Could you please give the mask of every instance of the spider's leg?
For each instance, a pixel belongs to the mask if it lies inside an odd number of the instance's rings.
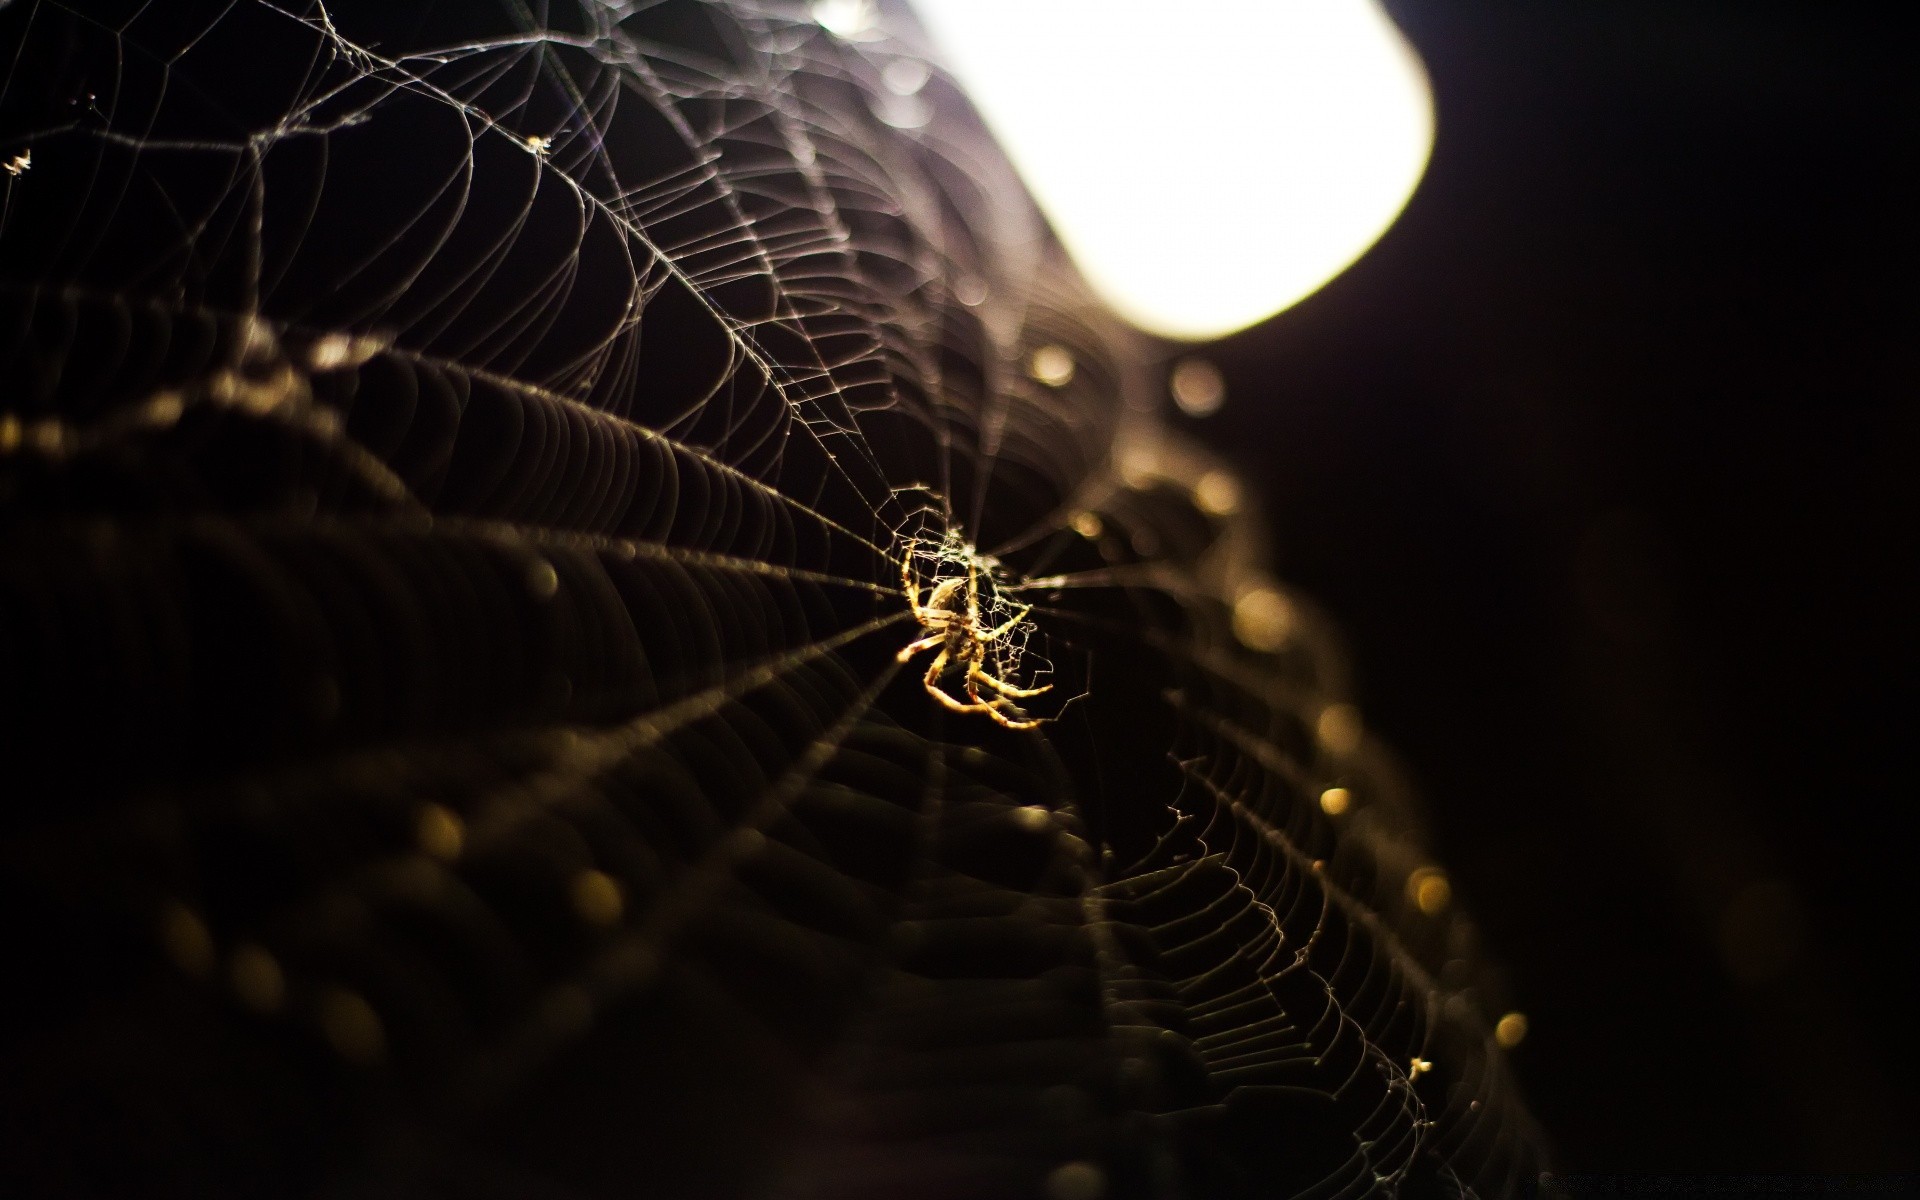
[[[1051,690],[1053,685],[1049,684],[1029,689],[1015,687],[976,667],[973,676],[1003,696],[1009,697],[1028,698],[1040,695]]]
[[[920,639],[901,649],[896,656],[896,661],[902,663],[906,662],[915,655],[944,642],[944,635],[937,635]]]
[[[992,715],[998,713],[991,703],[967,703],[953,697],[937,689],[929,688],[930,694],[944,706],[952,711],[965,714],[984,713]]]
[[[983,635],[981,640],[988,642],[994,641],[1009,632],[1024,620],[1030,611],[1031,605],[1023,605],[1014,616],[997,628],[990,631]]]
[[[948,651],[943,650],[933,662],[924,678],[924,685],[929,694],[946,708],[958,713],[992,713],[996,704],[1005,702],[982,702],[975,694],[973,703],[964,702],[950,695],[938,686],[939,675],[951,664]]]
[[[977,683],[988,678],[976,662],[970,666],[965,682],[966,691],[976,707],[984,711],[996,710],[1010,705],[1010,701],[997,697],[985,700],[981,695]]]
[[[996,702],[988,702],[978,701],[977,696],[974,703],[965,702],[940,689],[930,678],[925,689],[943,706],[955,712],[964,714],[979,713],[993,713]]]
[[[918,586],[912,574],[913,549],[910,545],[902,560],[901,569],[904,590],[910,605],[917,617],[922,613]]]
[[[949,664],[949,653],[944,648],[931,662],[924,678],[924,682],[929,690],[937,690],[936,685],[941,675]],[[935,639],[922,639],[929,642]]]
[[[993,720],[1007,728],[1015,730],[1024,730],[1036,728],[1045,722],[1040,718],[1024,719],[1016,719],[1007,717],[997,708],[989,707],[986,712]]]

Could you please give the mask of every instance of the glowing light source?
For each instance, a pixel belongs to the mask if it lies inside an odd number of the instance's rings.
[[[1423,173],[1434,136],[1431,92],[1418,57],[1373,0],[956,0],[914,0],[942,55],[979,106],[1092,284],[1122,314],[1150,331],[1184,339],[1216,336],[1258,321],[1311,293],[1358,258],[1391,225]]]
[[[624,907],[624,896],[617,882],[601,871],[589,869],[580,872],[574,876],[570,886],[570,896],[575,910],[582,919],[594,925],[609,926],[620,920]]]
[[[850,40],[860,40],[871,34],[878,21],[879,14],[874,0],[816,0],[809,11],[812,18],[836,36]]]
[[[1051,812],[1044,807],[1036,805],[1028,805],[1013,809],[1012,816],[1021,828],[1027,832],[1036,834],[1050,832],[1053,827],[1053,818]]]
[[[452,860],[459,857],[464,844],[464,825],[458,816],[440,805],[430,803],[422,807],[416,821],[416,836],[421,849],[432,857],[444,860]]]
[[[1332,704],[1322,710],[1316,722],[1316,735],[1320,743],[1328,752],[1341,757],[1352,755],[1360,748],[1364,739],[1364,728],[1361,716],[1356,706],[1348,703]]]
[[[1293,630],[1295,618],[1292,606],[1283,595],[1269,588],[1254,588],[1236,598],[1232,616],[1233,631],[1243,644],[1256,651],[1273,652],[1284,646]]]
[[[1176,405],[1186,415],[1198,418],[1209,416],[1217,412],[1225,401],[1226,387],[1223,376],[1213,364],[1202,358],[1188,357],[1177,362],[1170,373],[1169,388]]]
[[[528,588],[535,598],[542,600],[550,599],[557,593],[559,582],[557,573],[553,566],[544,560],[537,560],[529,566],[526,578]]]
[[[1063,387],[1072,381],[1076,368],[1075,361],[1070,352],[1057,345],[1047,345],[1034,350],[1029,362],[1029,374],[1038,381],[1050,387]]]
[[[1525,1038],[1528,1032],[1528,1018],[1522,1013],[1515,1011],[1507,1013],[1500,1018],[1495,1027],[1494,1034],[1496,1042],[1503,1048],[1510,1049],[1519,1045]]]
[[[1091,1162],[1075,1161],[1060,1166],[1048,1175],[1045,1187],[1048,1200],[1101,1200],[1107,1193],[1105,1172]]]
[[[1224,471],[1214,470],[1206,473],[1195,483],[1194,494],[1195,503],[1202,511],[1214,516],[1229,516],[1238,511],[1241,501],[1240,488],[1231,475]]]
[[[1428,916],[1437,916],[1445,911],[1452,898],[1450,884],[1444,872],[1434,867],[1423,867],[1414,871],[1407,880],[1406,890],[1408,897],[1422,913]]]

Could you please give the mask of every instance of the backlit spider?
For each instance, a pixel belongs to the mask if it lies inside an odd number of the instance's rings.
[[[985,670],[987,650],[1023,622],[1031,606],[1023,605],[1007,620],[993,629],[982,626],[979,609],[978,565],[970,556],[965,576],[955,574],[930,585],[924,606],[920,601],[920,589],[912,571],[913,555],[910,551],[902,561],[903,585],[914,615],[928,635],[899,650],[896,660],[903,663],[927,649],[941,648],[924,675],[925,690],[944,706],[958,713],[983,713],[1009,729],[1031,729],[1042,723],[1042,719],[1010,718],[1004,710],[1015,707],[1012,700],[1034,697],[1051,690],[1051,684],[1029,689],[1013,686]],[[940,679],[950,667],[964,670],[964,685],[969,701],[960,700],[940,688]],[[982,698],[982,685],[998,695]]]

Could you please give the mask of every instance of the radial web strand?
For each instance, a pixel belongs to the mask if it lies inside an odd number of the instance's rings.
[[[908,12],[891,4],[765,0],[15,0],[0,12],[0,489],[1,935],[12,950],[22,1010],[0,1039],[0,1176],[10,1194],[1118,1198],[1511,1194],[1537,1177],[1536,1140],[1488,1029],[1495,995],[1466,920],[1435,894],[1417,812],[1353,710],[1322,623],[1264,569],[1261,534],[1230,474],[1158,423],[1151,348],[1097,306]]]

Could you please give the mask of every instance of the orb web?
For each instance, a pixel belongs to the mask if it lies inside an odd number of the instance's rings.
[[[1337,660],[1309,607],[1270,579],[1232,478],[1157,422],[1150,349],[1093,304],[1007,165],[899,7],[766,1],[16,3],[0,7],[0,310],[0,734],[8,758],[0,925],[28,984],[4,1040],[6,1171],[26,1190],[188,1195],[383,1190],[466,1196],[1141,1196],[1505,1194],[1534,1177],[1533,1137],[1492,1043],[1470,924],[1411,882],[1436,870],[1384,753],[1349,720]],[[1048,686],[1032,730],[942,708],[898,652],[925,632],[908,595],[972,566],[989,623],[988,669],[1018,687]]]

